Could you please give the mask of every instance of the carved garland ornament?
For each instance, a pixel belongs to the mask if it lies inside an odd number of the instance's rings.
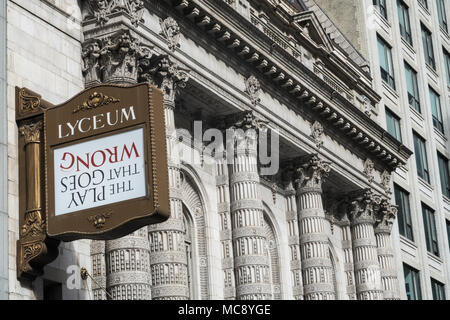
[[[373,175],[374,168],[374,164],[372,160],[368,159],[367,159],[364,164],[364,169],[363,171],[367,178],[369,183],[372,183],[374,179],[374,173]]]
[[[312,131],[310,136],[312,137],[316,145],[316,148],[319,149],[322,147],[324,142],[323,141],[324,129],[321,123],[317,121],[315,121],[311,126],[311,131]]]
[[[246,88],[246,92],[249,96],[252,104],[255,106],[261,101],[260,96],[261,87],[260,83],[258,79],[252,75],[246,80],[245,84]]]
[[[179,42],[181,33],[180,32],[180,28],[178,24],[172,17],[169,17],[164,20],[160,19],[161,30],[162,30],[160,34],[166,39],[168,46],[169,50],[174,51],[180,46]]]
[[[110,19],[109,15],[118,12],[123,12],[128,14],[133,25],[137,27],[140,22],[145,22],[142,18],[144,11],[144,0],[87,0],[88,4],[89,14],[90,17],[94,17],[97,21],[98,24],[103,25],[107,23]]]

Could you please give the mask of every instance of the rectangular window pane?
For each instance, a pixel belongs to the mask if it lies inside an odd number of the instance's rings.
[[[430,31],[422,24],[421,26],[422,30],[422,37],[424,50],[425,60],[428,65],[436,71],[436,67],[434,55],[432,40],[432,35]]]
[[[398,207],[398,212],[397,216],[400,234],[405,237],[414,242],[412,225],[410,208],[409,199],[409,194],[402,189],[396,185],[394,185],[394,191],[396,204]]]
[[[438,13],[438,17],[439,23],[442,29],[444,29],[447,33],[448,31],[448,25],[447,21],[445,5],[444,1],[449,1],[447,0],[436,0],[437,9]]]
[[[386,4],[386,0],[373,0],[373,5],[377,7],[382,16],[387,19],[387,13]]]
[[[440,101],[440,97],[430,86],[429,90],[430,94],[430,100],[432,112],[433,123],[434,127],[438,129],[440,132],[444,133],[444,131],[442,113]]]
[[[450,221],[446,220],[447,233],[448,241],[449,247],[450,245]]]
[[[428,163],[426,151],[425,140],[424,140],[419,136],[415,133],[413,133],[414,147],[416,163],[418,175],[423,179],[429,183],[430,183],[430,179],[428,167]]]
[[[440,282],[431,278],[432,292],[433,296],[433,300],[445,300],[445,285]]]
[[[421,300],[422,298],[421,293],[420,280],[420,276],[419,271],[418,271],[411,267],[405,264],[403,265],[405,280],[405,286],[407,298],[409,300]]]
[[[402,141],[401,133],[400,120],[395,114],[388,109],[386,107],[386,113],[387,131],[400,142]]]
[[[446,72],[447,80],[447,84],[450,88],[450,55],[444,48],[444,59]]]
[[[437,237],[437,232],[436,227],[435,216],[434,212],[429,208],[423,204],[422,205],[422,209],[423,217],[425,232],[426,242],[427,246],[427,250],[437,256],[439,256],[439,253]]]
[[[417,74],[415,70],[408,64],[405,62],[404,64],[405,68],[406,82],[407,86],[408,98],[409,103],[414,109],[420,113],[421,112],[420,107],[420,100],[418,86]]]
[[[412,42],[411,29],[409,15],[409,9],[405,3],[401,0],[397,0],[398,13],[399,19],[400,33],[403,39],[407,41],[412,46]]]
[[[438,159],[440,178],[442,190],[443,195],[449,198],[450,198],[450,180],[449,165],[449,161],[442,155],[438,152]]]
[[[384,81],[395,90],[395,80],[393,66],[391,48],[382,38],[378,37],[378,48],[380,67],[381,76]]]

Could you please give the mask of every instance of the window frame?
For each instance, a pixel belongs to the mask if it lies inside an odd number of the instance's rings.
[[[405,287],[406,295],[408,300],[418,300],[422,300],[422,296],[420,278],[420,271],[404,263],[403,262],[403,267]],[[411,290],[408,290],[409,281],[407,281],[407,279],[410,274],[411,276]],[[413,299],[411,299],[411,296],[407,294],[409,292],[414,295]]]
[[[411,213],[410,198],[410,194],[402,188],[395,184],[394,185],[394,192],[395,202],[398,207],[398,213],[397,215],[399,231],[400,235],[414,242],[414,234]]]
[[[432,292],[433,300],[446,300],[445,289],[445,285],[439,281],[433,278],[430,278],[431,282]]]
[[[432,33],[422,22],[421,24],[422,42],[424,53],[425,60],[426,64],[434,70],[436,71],[436,61],[434,52],[433,43]]]
[[[438,15],[438,21],[441,28],[447,33],[448,33],[448,23],[446,10],[444,1],[442,0],[436,0],[437,11]]]
[[[415,154],[417,171],[418,175],[428,183],[431,183],[430,176],[429,165],[428,161],[427,154],[426,140],[414,131],[413,132],[414,152]],[[420,146],[419,150],[417,150],[417,146]],[[422,168],[419,167],[420,164]],[[419,143],[415,142],[420,142],[420,145]]]
[[[421,113],[421,109],[420,94],[418,83],[418,74],[416,70],[405,61],[404,60],[404,64],[406,81],[407,88],[408,102],[411,107],[418,112]],[[408,83],[408,75],[412,76],[411,77],[412,91],[416,91],[414,92],[410,92],[410,89]]]
[[[392,111],[389,108],[385,107],[386,121],[386,126],[388,133],[390,133],[397,141],[402,142],[401,122],[401,118],[398,116]],[[392,132],[388,129],[390,128],[390,123],[392,124],[394,132]]]
[[[412,34],[410,17],[409,12],[409,8],[407,4],[402,0],[397,0],[397,7],[399,23],[400,32],[401,36],[406,42],[412,46],[413,46]]]
[[[396,90],[395,75],[394,66],[392,56],[392,47],[379,35],[377,35],[377,39],[378,51],[379,55],[382,53],[383,55],[383,60],[387,61],[387,66],[382,65],[382,61],[381,57],[379,56],[379,60],[381,76],[382,80],[394,90]],[[389,69],[387,70],[384,68],[386,67]]]
[[[446,71],[447,81],[447,86],[450,87],[450,53],[444,48],[443,47],[444,62]]]
[[[435,211],[426,205],[422,203],[422,212],[424,225],[425,237],[426,241],[427,251],[437,257],[440,257],[439,244],[437,231],[436,216]]]
[[[430,102],[432,114],[433,126],[439,131],[444,134],[443,116],[441,102],[441,96],[430,86],[429,85],[429,90]]]
[[[437,153],[438,161],[439,172],[441,184],[442,192],[444,196],[450,199],[450,160],[443,155],[438,151]]]
[[[373,0],[372,2],[375,7],[377,7],[378,10],[383,17],[387,20],[388,20],[387,8],[386,1],[388,0]]]

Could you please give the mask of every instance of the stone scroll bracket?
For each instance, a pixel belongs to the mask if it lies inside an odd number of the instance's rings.
[[[59,241],[48,237],[46,231],[47,227],[45,207],[45,199],[43,191],[45,187],[44,166],[44,152],[43,111],[52,106],[40,98],[41,96],[25,88],[16,88],[16,119],[18,127],[19,145],[19,225],[19,239],[17,243],[17,276],[20,281],[32,281],[42,274],[44,266],[57,258]]]

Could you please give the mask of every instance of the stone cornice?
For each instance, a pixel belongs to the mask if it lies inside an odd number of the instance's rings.
[[[165,0],[175,7],[182,14],[204,30],[205,34],[213,37],[233,51],[251,66],[270,79],[282,90],[289,93],[300,100],[303,108],[325,120],[334,128],[349,139],[359,149],[372,156],[374,160],[382,164],[382,168],[392,172],[397,166],[405,164],[412,152],[397,141],[361,110],[341,96],[336,91],[300,62],[295,59],[281,48],[271,46],[273,42],[266,35],[256,28],[225,3],[221,1],[208,1],[200,3],[194,0],[173,1]],[[243,35],[250,39],[251,32],[251,40],[245,39]]]

